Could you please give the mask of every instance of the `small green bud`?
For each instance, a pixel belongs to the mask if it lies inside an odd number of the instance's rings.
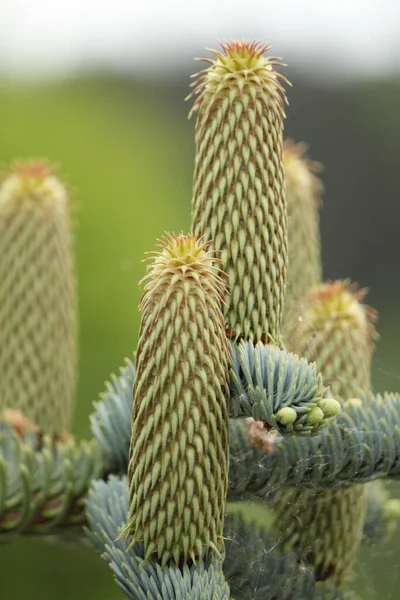
[[[325,418],[330,418],[336,416],[341,410],[341,404],[336,400],[332,398],[325,398],[320,401],[319,406],[323,412]]]
[[[284,407],[279,410],[276,414],[276,418],[278,422],[284,425],[290,425],[294,423],[297,417],[297,413],[296,410],[290,407]]]
[[[387,522],[393,521],[397,524],[400,518],[400,500],[395,498],[391,498],[385,502],[383,507],[384,517]]]
[[[324,414],[322,410],[317,406],[313,408],[312,408],[310,412],[307,415],[307,424],[315,425],[316,424],[320,422],[324,418]]]

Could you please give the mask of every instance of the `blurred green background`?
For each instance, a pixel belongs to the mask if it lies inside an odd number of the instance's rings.
[[[138,282],[146,270],[142,262],[145,252],[154,249],[157,238],[167,231],[189,230],[193,148],[193,123],[187,120],[188,106],[184,104],[189,73],[184,70],[174,77],[154,83],[99,72],[38,86],[3,83],[0,88],[0,161],[6,163],[16,158],[43,157],[59,162],[80,203],[76,247],[79,283],[80,329],[80,369],[77,407],[74,431],[78,437],[90,436],[88,416],[105,380],[131,355],[137,342],[139,289]],[[400,88],[399,81],[385,80],[360,84],[345,83],[324,86],[297,76],[295,66],[288,74],[295,86],[289,92],[290,106],[287,111],[285,136],[309,143],[311,157],[326,164],[323,176],[326,192],[322,214],[325,278],[349,277],[372,290],[367,300],[381,313],[378,327],[382,337],[374,361],[375,390],[400,390],[399,344],[400,336],[400,296],[399,257],[400,219],[399,119]],[[0,597],[15,600],[30,598],[104,600],[122,597],[112,579],[111,573],[92,548],[54,546],[39,540],[26,539],[0,549],[1,580]],[[362,549],[355,586],[364,599],[398,597],[399,532],[390,543]]]

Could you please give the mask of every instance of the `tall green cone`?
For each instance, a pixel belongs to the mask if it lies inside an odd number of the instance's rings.
[[[288,267],[287,291],[285,298],[284,323],[288,320],[295,306],[308,292],[313,287],[321,283],[322,277],[321,245],[319,227],[319,216],[320,200],[323,190],[322,183],[315,173],[319,171],[321,167],[319,163],[310,160],[305,156],[306,147],[303,143],[296,144],[289,140],[285,140],[283,148],[288,218],[289,260]]]
[[[226,337],[221,302],[226,293],[225,285],[220,278],[215,258],[207,249],[207,244],[191,236],[166,237],[151,263],[141,304],[142,317],[136,359],[136,377],[133,393],[132,430],[128,473],[130,486],[129,515],[125,534],[133,536],[132,543],[143,540],[145,559],[156,553],[163,566],[172,558],[176,563],[200,557],[204,548],[222,551],[223,521],[227,484],[229,449],[228,430],[228,415],[230,346]]]
[[[275,58],[263,56],[270,46],[257,43],[233,42],[222,45],[222,52],[211,50],[216,59],[203,59],[211,66],[195,75],[194,89],[190,97],[199,94],[190,113],[198,111],[195,135],[195,165],[192,207],[192,230],[196,235],[212,241],[213,248],[221,259],[223,271],[228,275],[231,297],[224,310],[224,317],[231,337],[235,340],[243,338],[249,341],[280,342],[280,327],[282,319],[287,267],[287,225],[282,145],[285,93],[279,81],[286,79],[274,70],[274,65],[282,65]]]
[[[65,187],[49,166],[40,160],[15,164],[0,185],[0,411],[16,408],[48,434],[61,434],[69,429],[73,411],[76,386],[77,351],[77,315],[74,267],[71,247],[70,202]]]
[[[370,390],[370,372],[373,341],[376,335],[373,323],[376,318],[375,311],[361,303],[366,290],[358,290],[346,280],[324,284],[313,289],[305,299],[300,317],[294,319],[290,337],[291,349],[310,360],[316,360],[325,384],[330,385],[335,394],[345,400],[350,397]],[[317,581],[333,580],[339,585],[349,577],[362,537],[366,511],[365,487],[360,484],[338,489],[328,490],[293,488],[282,489],[278,492],[274,501],[276,512],[276,527],[287,548],[296,551],[300,560],[311,566]]]

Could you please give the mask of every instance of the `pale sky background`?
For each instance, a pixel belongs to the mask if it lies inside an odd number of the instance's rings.
[[[157,73],[166,74],[175,67],[204,54],[204,46],[216,47],[218,39],[259,39],[272,42],[274,54],[297,58],[296,65],[303,63],[305,68],[323,77],[326,71],[347,77],[377,75],[400,71],[400,0],[274,0],[201,0],[184,2],[177,0],[157,1],[129,0],[0,0],[0,72],[9,76],[47,76],[89,67],[112,67],[152,76]]]

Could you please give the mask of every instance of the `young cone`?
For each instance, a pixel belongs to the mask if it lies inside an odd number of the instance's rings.
[[[275,58],[263,56],[269,46],[257,43],[233,42],[222,45],[222,52],[211,50],[216,60],[204,59],[212,65],[195,76],[194,89],[190,96],[198,95],[191,112],[198,111],[195,138],[195,165],[192,207],[192,227],[194,234],[210,240],[222,261],[222,268],[228,275],[231,297],[224,309],[225,322],[233,340],[243,338],[248,341],[280,342],[280,331],[286,282],[287,260],[287,226],[282,145],[285,94],[280,82],[284,77],[273,69],[275,65],[282,65]]]
[[[136,377],[133,393],[132,430],[128,473],[130,486],[129,515],[125,534],[133,536],[132,543],[143,540],[145,560],[156,552],[163,566],[172,558],[176,562],[200,558],[204,549],[222,550],[223,520],[227,487],[229,446],[228,433],[228,415],[230,346],[226,337],[221,305],[226,290],[214,257],[207,249],[207,244],[192,236],[166,237],[150,265],[141,305],[142,315],[136,359]]]
[[[16,164],[0,185],[0,411],[10,409],[20,410],[25,417],[31,420],[47,434],[60,434],[70,429],[76,386],[77,352],[77,316],[75,278],[71,246],[70,205],[66,189],[47,164],[39,161]]]
[[[292,313],[296,304],[304,297],[311,288],[321,283],[322,275],[321,246],[319,228],[319,216],[320,200],[323,190],[323,186],[320,179],[314,174],[322,168],[319,163],[309,160],[305,155],[306,146],[300,143],[296,144],[289,140],[285,140],[283,149],[288,217],[288,229],[289,251],[287,289],[285,298],[284,325]]]
[[[361,302],[366,290],[358,290],[346,280],[333,283],[320,285],[310,292],[302,305],[300,318],[293,321],[291,333],[288,337],[291,343],[291,349],[311,361],[315,360],[326,385],[330,385],[335,397],[340,397],[344,400],[371,390],[370,373],[373,342],[377,335],[373,324],[376,318],[375,311]],[[361,541],[366,511],[365,485],[356,485],[345,488],[329,490],[308,490],[288,488],[279,492],[274,500],[276,512],[276,526],[287,548],[296,551],[298,557],[313,569],[317,581],[333,580],[340,585],[351,573],[352,566]]]

